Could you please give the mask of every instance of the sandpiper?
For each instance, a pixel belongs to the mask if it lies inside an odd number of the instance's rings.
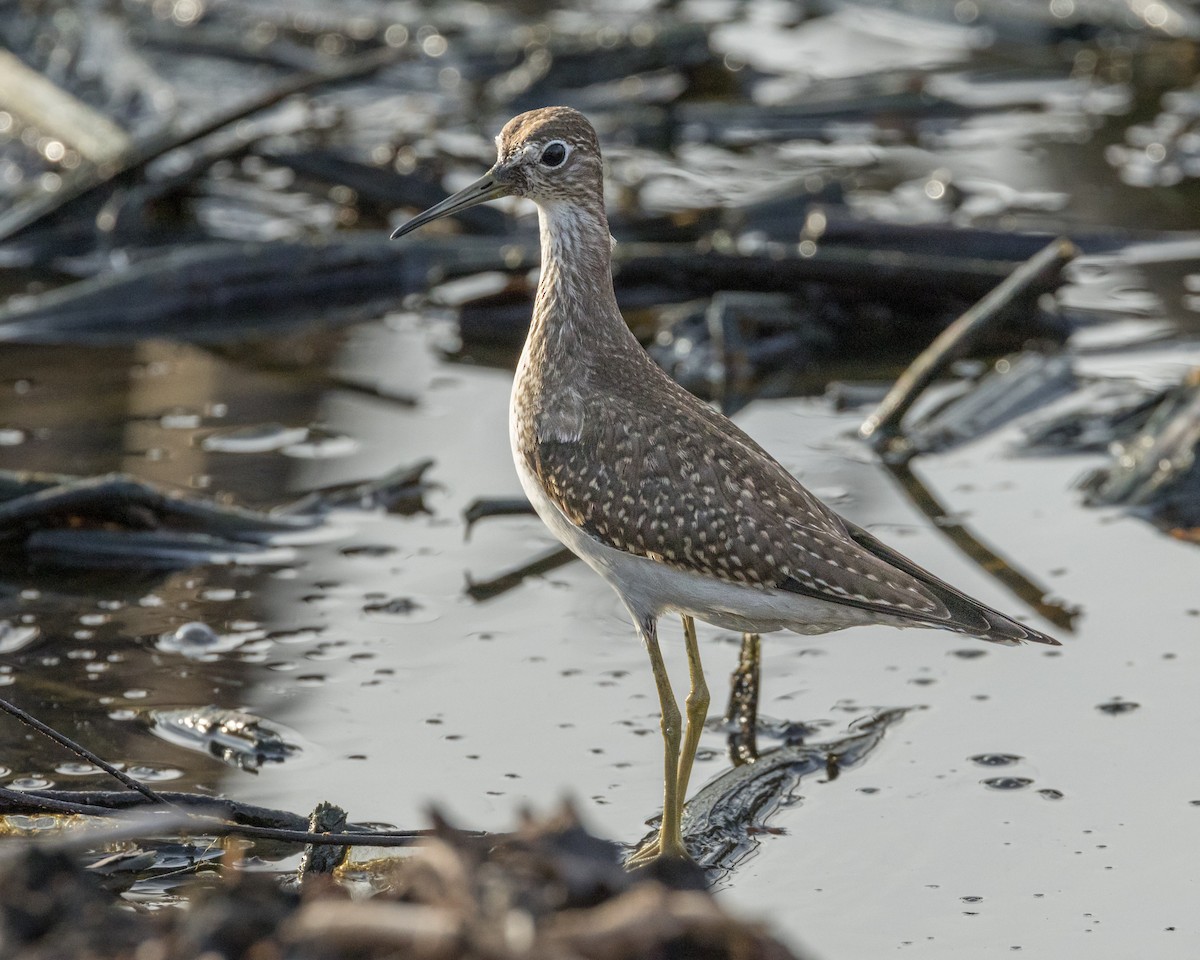
[[[603,197],[602,161],[596,133],[585,117],[573,108],[547,107],[512,118],[497,137],[498,161],[482,178],[396,229],[393,238],[474,205],[505,196],[528,197],[539,209],[542,268],[529,332],[516,374],[509,411],[512,452],[523,489],[548,528],[616,589],[648,651],[659,697],[665,753],[664,809],[657,841],[642,849],[631,863],[686,856],[681,829],[684,796],[710,699],[702,669],[693,618],[738,631],[818,634],[866,623],[941,628],[997,643],[1058,642],[961,593],[828,508],[736,425],[684,390],[651,361],[622,318],[614,295],[610,237]],[[656,623],[667,612],[682,618],[690,678],[685,730],[660,651]]]

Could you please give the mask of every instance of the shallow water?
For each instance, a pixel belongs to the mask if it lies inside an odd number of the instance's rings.
[[[656,697],[643,655],[610,589],[577,563],[481,604],[464,596],[464,583],[503,571],[552,544],[532,517],[482,521],[466,540],[461,513],[474,498],[518,493],[507,450],[507,372],[442,362],[417,317],[397,317],[348,332],[333,366],[388,377],[421,397],[411,410],[333,390],[313,395],[287,377],[260,378],[248,371],[187,348],[148,345],[138,356],[197,411],[225,404],[224,426],[271,415],[305,427],[312,421],[356,437],[361,452],[335,461],[207,452],[196,442],[209,427],[163,428],[139,378],[115,387],[130,356],[109,355],[97,381],[111,383],[113,459],[82,449],[70,465],[82,471],[137,467],[162,482],[211,475],[215,487],[261,503],[328,481],[371,475],[436,450],[428,513],[402,518],[345,511],[333,517],[341,536],[303,549],[300,562],[275,572],[212,567],[141,584],[116,579],[71,591],[52,577],[12,581],[0,614],[13,623],[30,614],[42,636],[5,658],[14,699],[110,758],[142,766],[146,778],[302,812],[324,799],[346,806],[352,818],[417,826],[433,801],[473,828],[505,829],[520,806],[574,796],[596,830],[632,843],[657,811],[660,769]],[[832,782],[813,776],[771,821],[772,834],[722,882],[727,896],[827,956],[858,956],[904,946],[925,956],[986,955],[1019,947],[1045,956],[1102,948],[1107,956],[1150,943],[1161,957],[1193,938],[1193,849],[1200,786],[1188,761],[1187,732],[1200,720],[1191,681],[1193,549],[1117,512],[1084,511],[1069,483],[1093,458],[1013,457],[1013,433],[1003,431],[962,449],[918,461],[918,474],[980,538],[1081,612],[1062,650],[995,648],[937,632],[858,628],[822,640],[775,634],[764,639],[763,716],[828,724],[835,733],[885,707],[909,708],[868,760]],[[853,438],[857,415],[832,413],[823,401],[799,399],[755,403],[738,421],[810,486],[914,557],[989,602],[1020,611],[1019,603],[956,551]],[[301,752],[254,775],[146,733],[145,710],[207,704],[244,709],[293,731]],[[6,452],[0,467],[28,462],[40,445],[63,454],[71,393],[36,375],[25,399],[9,398],[9,418],[42,438]],[[6,782],[103,785],[45,743],[9,741]],[[740,638],[702,627],[703,652],[718,716]],[[210,623],[222,642],[200,658],[174,650],[160,636],[195,619]],[[695,787],[729,767],[719,730],[703,740]],[[668,662],[681,683],[686,672],[674,625],[665,625]],[[2,361],[7,381],[34,359],[15,350]],[[1118,713],[1102,709],[1116,699],[1139,705]],[[146,446],[173,452],[147,462]]]

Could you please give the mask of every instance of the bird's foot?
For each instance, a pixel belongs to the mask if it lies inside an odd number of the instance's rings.
[[[681,838],[676,837],[664,842],[664,838],[660,835],[633,852],[626,861],[626,867],[631,870],[642,869],[658,863],[667,862],[685,862],[691,864],[696,863],[687,851]]]

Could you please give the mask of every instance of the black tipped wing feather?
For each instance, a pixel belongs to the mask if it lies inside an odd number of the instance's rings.
[[[848,535],[863,549],[918,581],[946,607],[950,614],[950,621],[934,625],[949,626],[982,639],[1005,643],[1034,642],[1057,646],[1061,645],[1059,641],[1017,621],[969,597],[891,548],[865,530],[845,520]]]

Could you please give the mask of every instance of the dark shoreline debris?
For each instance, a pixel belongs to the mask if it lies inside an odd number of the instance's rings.
[[[1177,386],[1167,391],[1153,408],[1141,429],[1129,437],[1113,443],[1113,463],[1092,473],[1080,483],[1088,505],[1124,505],[1148,515],[1158,524],[1169,529],[1181,539],[1200,541],[1200,498],[1197,494],[1200,476],[1200,375],[1192,369]]]
[[[1068,240],[1061,238],[1043,248],[946,329],[912,362],[877,408],[864,421],[859,430],[860,436],[878,450],[894,447],[901,436],[901,420],[916,399],[953,361],[962,355],[1009,303],[1050,278],[1057,277],[1064,265],[1077,255],[1077,248]]]
[[[486,956],[522,960],[567,956],[587,960],[644,960],[651,957],[704,957],[710,960],[799,960],[799,956],[757,926],[734,918],[708,891],[697,886],[696,870],[626,873],[620,866],[617,847],[588,833],[569,807],[551,818],[524,817],[517,830],[506,837],[477,837],[457,829],[435,814],[435,835],[411,856],[378,864],[374,897],[354,899],[326,877],[310,875],[301,895],[260,874],[237,869],[233,850],[219,867],[194,883],[188,910],[129,911],[127,903],[103,887],[103,878],[81,866],[68,849],[49,841],[13,845],[0,865],[0,936],[12,960],[88,955],[99,960],[112,960],[152,951],[171,960],[198,960],[202,957],[302,956],[314,960],[383,960],[400,956],[414,960],[467,960]]]
[[[278,565],[295,559],[291,549],[274,545],[280,537],[293,538],[315,529],[321,522],[318,517],[276,515],[169,492],[122,473],[88,478],[0,472],[0,551],[21,554],[30,564],[67,568],[104,568],[177,569],[207,563],[239,563]]]
[[[300,751],[300,747],[288,739],[289,735],[270,722],[248,712],[207,705],[177,709],[154,708],[145,716],[152,733],[171,743],[208,754],[226,765],[256,774],[265,763],[281,763]]]
[[[313,491],[273,511],[272,515],[306,516],[323,513],[336,509],[381,510],[389,513],[405,515],[428,511],[423,499],[425,493],[435,486],[423,478],[434,463],[433,459],[424,459],[410,465],[402,465],[376,479],[338,484]]]
[[[393,470],[380,478],[317,490],[267,513],[159,488],[127,474],[111,474],[88,478],[0,471],[0,555],[17,554],[31,565],[75,569],[130,568],[169,570],[207,564],[285,565],[296,560],[293,545],[302,542],[325,522],[325,514],[334,509],[385,510],[402,515],[424,511],[423,495],[431,486],[423,477],[434,461],[425,460]],[[9,565],[19,561],[9,556]]]
[[[1051,405],[1042,413],[1026,419],[1021,426],[1023,435],[1022,450],[1044,455],[1104,451],[1116,442],[1126,442],[1141,429],[1162,398],[1162,391],[1153,389],[1136,381],[1105,378],[1082,383],[1076,391],[1063,401]]]
[[[904,429],[905,451],[915,454],[944,450],[978,438],[1023,415],[1040,409],[1074,391],[1077,384],[1071,356],[1060,353],[1045,353],[1030,350],[1014,356],[1001,358],[964,392],[931,413],[917,419]]]
[[[234,341],[279,328],[367,320],[442,281],[492,271],[519,275],[535,266],[536,238],[523,234],[506,242],[487,236],[424,237],[418,242],[385,243],[384,234],[363,233],[315,242],[208,242],[170,247],[139,257],[131,265],[31,297],[17,298],[0,309],[0,340],[49,343],[123,344],[152,336],[192,341]],[[857,346],[898,347],[893,321],[882,322],[881,311],[909,318],[934,334],[945,321],[946,311],[982,297],[1009,274],[1011,261],[955,256],[952,252],[920,253],[822,244],[806,255],[785,242],[750,252],[717,251],[692,242],[621,244],[615,251],[615,283],[619,304],[627,312],[717,296],[778,295],[792,298],[794,312],[816,312],[839,338],[817,359],[840,355]],[[527,325],[532,288],[513,286],[500,299],[493,295],[461,305],[459,323],[464,342],[518,347]],[[1027,278],[1033,295],[1052,287],[1042,275]],[[1055,332],[1026,320],[1028,330],[1049,337]],[[917,334],[909,329],[905,345]]]
[[[120,344],[156,337],[193,341],[234,341],[262,335],[270,329],[352,322],[372,319],[438,280],[495,269],[515,270],[532,266],[533,248],[522,251],[479,238],[423,239],[421,243],[385,244],[383,235],[365,234],[319,242],[207,242],[159,252],[119,271],[112,271],[0,307],[0,340],[14,342]]]
[[[103,202],[97,195],[106,195],[117,185],[130,183],[153,161],[173,150],[186,146],[268,108],[293,95],[322,86],[366,76],[395,61],[398,55],[396,50],[384,47],[360,55],[318,71],[302,73],[287,79],[266,93],[182,131],[167,129],[136,144],[116,160],[89,167],[82,167],[55,192],[42,192],[33,200],[0,213],[0,243],[13,239],[52,216],[63,217],[70,206],[93,204],[90,213]]]

